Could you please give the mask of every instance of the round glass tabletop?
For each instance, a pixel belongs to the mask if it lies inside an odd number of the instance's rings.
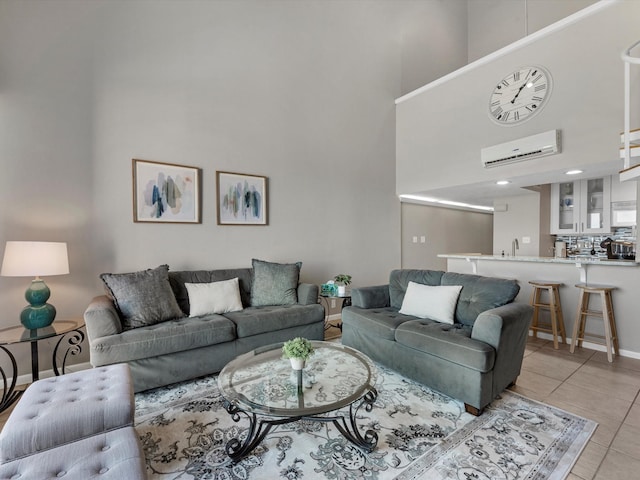
[[[357,350],[336,343],[313,341],[315,352],[306,362],[306,366],[302,372],[302,384],[299,388],[297,372],[292,369],[289,359],[282,359],[282,343],[266,346],[238,357],[225,366],[218,378],[218,384],[222,394],[228,401],[240,404],[245,411],[276,416],[291,417],[317,415],[339,409],[355,402],[374,388],[377,377],[376,367],[368,357]]]
[[[84,326],[84,319],[71,319],[69,320],[56,320],[49,326],[43,328],[30,330],[25,328],[21,325],[2,329],[0,329],[0,345],[7,345],[26,342],[31,342],[61,335],[78,329]]]

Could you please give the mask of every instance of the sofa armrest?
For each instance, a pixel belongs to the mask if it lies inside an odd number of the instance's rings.
[[[300,283],[297,288],[298,304],[306,305],[318,303],[318,299],[319,289],[318,285],[306,283]]]
[[[372,286],[356,288],[351,291],[352,303],[353,306],[361,308],[376,308],[389,307],[390,305],[389,284],[384,285]]]
[[[502,349],[509,349],[518,345],[526,343],[526,339],[528,332],[533,311],[533,309],[530,305],[522,303],[512,303],[480,313],[473,326],[472,331],[471,338],[488,343],[496,349],[498,355]]]
[[[84,313],[84,317],[87,333],[90,341],[97,338],[118,334],[122,332],[122,324],[114,304],[109,297],[104,295],[93,298]]]
[[[512,383],[515,382],[520,373],[524,355],[533,310],[532,306],[522,303],[512,303],[486,311],[478,315],[473,327],[471,337],[489,344],[495,348],[495,360],[492,378],[492,399]]]

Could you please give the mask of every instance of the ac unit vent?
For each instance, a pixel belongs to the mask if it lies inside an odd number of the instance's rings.
[[[523,138],[513,141],[481,149],[481,160],[485,168],[489,168],[555,154],[561,151],[560,130],[552,130],[543,133]]]

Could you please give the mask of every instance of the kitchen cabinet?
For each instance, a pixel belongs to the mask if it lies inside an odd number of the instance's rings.
[[[610,217],[611,189],[611,177],[602,177],[598,178],[551,184],[550,234],[594,234],[609,233],[611,229]]]
[[[629,202],[636,201],[636,181],[630,181],[620,182],[619,175],[613,175],[611,178],[611,202]]]

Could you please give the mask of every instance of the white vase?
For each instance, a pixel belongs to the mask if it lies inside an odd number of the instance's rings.
[[[344,296],[346,293],[346,286],[342,285],[338,286],[338,295],[340,296]]]
[[[302,370],[305,366],[305,359],[301,358],[290,358],[292,369],[297,370]]]

